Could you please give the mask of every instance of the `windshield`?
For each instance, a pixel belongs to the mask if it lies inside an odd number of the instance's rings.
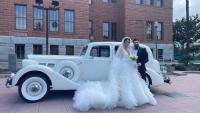
[[[84,56],[85,55],[87,50],[88,46],[84,46],[82,49],[81,54],[79,55]]]

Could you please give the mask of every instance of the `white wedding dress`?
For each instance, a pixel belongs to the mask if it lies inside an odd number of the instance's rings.
[[[137,69],[137,68],[133,66],[137,63],[129,58],[128,54],[123,47],[122,45],[118,50],[115,57],[112,62],[110,68],[109,76],[107,81],[89,81],[85,83],[81,84],[81,85],[77,90],[75,93],[73,100],[74,100],[74,108],[80,111],[87,111],[92,108],[99,109],[110,109],[114,108],[118,106],[123,107],[130,109],[134,109],[134,107],[139,106],[143,104],[149,103],[153,105],[156,105],[157,103],[145,82],[140,76],[140,75]]]

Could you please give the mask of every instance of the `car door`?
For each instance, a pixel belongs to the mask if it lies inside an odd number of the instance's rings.
[[[81,76],[82,74],[81,79],[82,80],[95,80],[93,81],[99,80],[103,80],[107,79],[108,74],[110,66],[111,60],[111,49],[109,45],[96,45],[98,46],[93,46],[90,51],[89,53],[89,57],[88,57],[83,61],[81,67],[82,67]]]

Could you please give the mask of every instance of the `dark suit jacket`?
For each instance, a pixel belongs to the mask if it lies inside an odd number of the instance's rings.
[[[148,54],[146,50],[146,48],[139,47],[137,55],[138,57],[137,63],[141,63],[141,67],[140,65],[139,68],[138,67],[139,72],[145,72],[146,70],[145,64],[148,62]]]

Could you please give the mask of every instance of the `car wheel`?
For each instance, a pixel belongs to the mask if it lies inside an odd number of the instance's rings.
[[[39,101],[43,99],[47,94],[49,91],[49,85],[47,81],[48,80],[43,77],[35,75],[36,76],[32,75],[34,76],[25,77],[24,80],[23,78],[19,85],[18,90],[20,97],[27,102],[31,102],[30,103]]]

